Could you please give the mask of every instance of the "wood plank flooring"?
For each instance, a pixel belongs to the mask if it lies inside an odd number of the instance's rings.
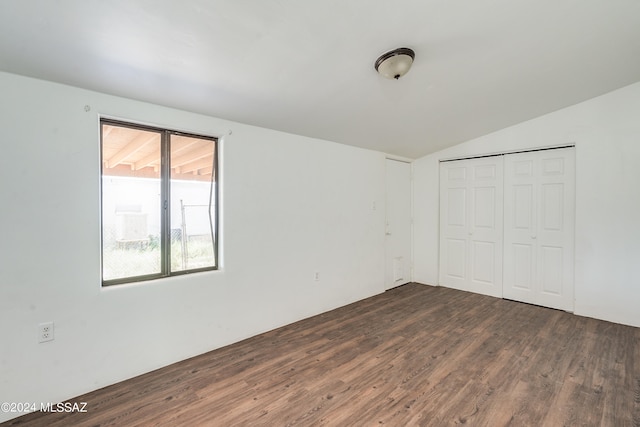
[[[76,398],[69,402],[88,402],[87,413],[31,413],[2,425],[41,426],[324,426],[442,426],[463,424],[481,426],[640,426],[640,329],[577,316],[565,312],[443,288],[409,284],[385,293],[252,338]]]

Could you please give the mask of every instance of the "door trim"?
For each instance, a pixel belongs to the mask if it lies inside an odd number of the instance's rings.
[[[576,144],[574,143],[568,144],[558,145],[527,149],[504,151],[494,153],[490,153],[472,156],[462,157],[446,158],[438,160],[440,163],[461,160],[501,156],[512,154],[516,154],[542,151],[559,149],[568,148],[575,148]]]

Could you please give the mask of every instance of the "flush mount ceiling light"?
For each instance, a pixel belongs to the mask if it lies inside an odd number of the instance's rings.
[[[409,48],[403,47],[385,53],[378,58],[375,63],[375,68],[378,73],[389,79],[395,79],[397,80],[408,72],[413,62],[415,55],[414,51]]]

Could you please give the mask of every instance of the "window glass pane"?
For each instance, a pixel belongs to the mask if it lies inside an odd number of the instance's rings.
[[[161,250],[160,246],[161,212],[161,182],[160,178],[161,142],[161,133],[104,124],[102,128],[102,208],[103,281],[161,273]]]
[[[215,157],[215,141],[207,139],[202,139],[181,135],[171,135],[170,142],[171,174],[170,189],[171,271],[181,271],[209,267],[215,267],[214,244],[215,240],[215,212],[216,192],[214,167]]]

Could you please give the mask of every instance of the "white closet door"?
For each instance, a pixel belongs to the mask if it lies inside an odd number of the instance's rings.
[[[446,162],[441,163],[440,172],[440,285],[457,289],[499,297],[502,297],[503,219],[503,161],[501,156]]]
[[[574,259],[575,177],[575,149],[567,148],[509,155],[505,156],[504,235],[504,297],[520,301],[573,312],[574,302],[573,281]]]

